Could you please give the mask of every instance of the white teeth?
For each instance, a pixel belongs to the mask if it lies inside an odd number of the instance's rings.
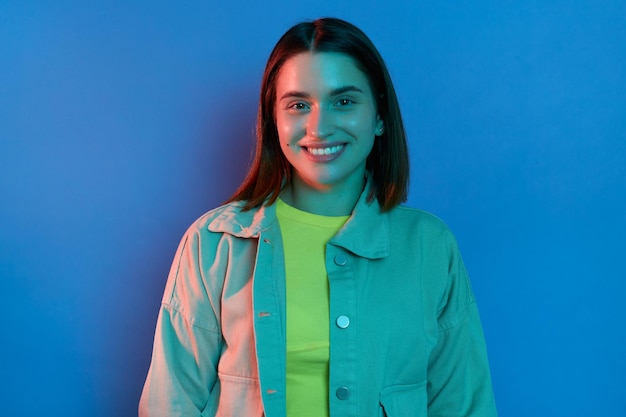
[[[311,154],[316,155],[328,155],[333,154],[337,152],[343,148],[343,145],[340,145],[331,147],[323,148],[307,148],[307,149]]]

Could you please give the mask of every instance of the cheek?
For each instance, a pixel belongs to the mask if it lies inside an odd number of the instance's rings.
[[[349,129],[360,137],[366,138],[370,136],[374,137],[376,132],[376,121],[370,117],[361,115],[357,117],[351,118],[346,125]]]
[[[350,115],[349,119],[346,119],[346,125],[353,129],[357,129],[361,134],[368,132],[375,133],[377,125],[377,118],[374,110],[365,106],[358,111]]]
[[[295,144],[305,136],[306,136],[306,123],[303,117],[293,117],[286,116],[277,119],[277,129],[279,140],[283,149],[289,147],[293,150],[296,146]]]
[[[276,122],[276,126],[278,137],[279,144],[283,154],[287,156],[293,151],[292,141],[293,135],[292,126],[283,119],[277,117]]]
[[[281,116],[276,117],[276,124],[277,130],[281,143],[288,141],[292,135],[294,130],[294,126],[293,121],[289,117]]]

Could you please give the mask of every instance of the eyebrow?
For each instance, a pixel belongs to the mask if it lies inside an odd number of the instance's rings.
[[[349,86],[344,86],[331,90],[330,95],[334,96],[350,92],[364,93],[362,89],[352,85],[347,85]],[[308,93],[299,91],[288,91],[281,96],[280,100],[287,98],[295,97],[300,98],[308,98],[311,96]]]

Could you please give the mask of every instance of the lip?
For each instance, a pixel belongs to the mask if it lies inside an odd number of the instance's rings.
[[[332,161],[336,159],[344,152],[346,145],[345,143],[324,143],[322,144],[301,145],[301,149],[308,159],[314,162],[323,163]]]

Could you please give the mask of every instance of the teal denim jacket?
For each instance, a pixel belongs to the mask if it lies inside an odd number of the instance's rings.
[[[456,242],[449,230],[439,219],[425,212],[400,206],[381,214],[377,202],[368,203],[364,191],[346,225],[327,243],[325,260],[330,288],[330,349],[329,404],[331,417],[387,417],[418,416],[491,417],[496,415],[485,344],[477,308]],[[240,203],[231,203],[205,214],[190,227],[179,246],[166,286],[156,330],[152,360],[139,407],[139,416],[285,417],[285,304],[283,248],[274,204],[243,212]]]

